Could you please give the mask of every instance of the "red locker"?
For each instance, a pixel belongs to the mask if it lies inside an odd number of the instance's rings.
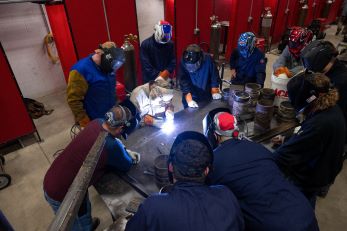
[[[0,128],[0,144],[13,140],[32,133],[36,132],[36,129],[32,120],[27,111],[23,101],[22,95],[16,81],[10,66],[6,57],[1,42],[0,45],[0,105],[1,109],[0,118],[1,123]]]

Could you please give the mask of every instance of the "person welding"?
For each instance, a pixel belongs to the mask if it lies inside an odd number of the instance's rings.
[[[294,76],[297,73],[304,69],[300,56],[302,50],[311,42],[313,37],[313,33],[309,30],[305,28],[299,27],[292,27],[290,32],[288,44],[285,48],[282,53],[274,63],[273,66],[274,74],[277,76],[284,73],[288,77]]]
[[[172,26],[167,21],[161,20],[154,26],[154,34],[150,37],[146,39],[141,43],[140,50],[140,58],[142,70],[143,84],[154,80],[159,76],[162,78],[167,80],[174,71],[176,66],[176,60],[175,56],[174,45],[171,40],[172,34]]]
[[[198,132],[187,131],[178,135],[173,144],[170,153],[168,161],[168,170],[171,176],[172,183],[174,183],[173,188],[167,193],[156,194],[149,197],[140,205],[137,212],[128,222],[125,231],[191,231],[193,230],[206,231],[216,230],[221,231],[239,231],[244,230],[244,223],[239,206],[236,199],[231,191],[227,187],[220,185],[209,186],[205,184],[205,179],[211,168],[213,161],[213,152],[206,138]]]
[[[264,54],[255,46],[255,42],[256,38],[252,32],[246,32],[241,34],[238,40],[237,48],[232,51],[230,59],[231,81],[233,85],[243,85],[247,83],[257,83],[263,86],[264,84],[266,72],[266,59]]]
[[[98,162],[90,182],[89,186],[95,184],[107,169],[125,172],[129,170],[133,164],[137,164],[140,160],[140,154],[126,149],[119,138],[126,133],[129,133],[131,128],[134,127],[132,116],[131,112],[128,108],[120,106],[115,106],[106,113],[103,119],[96,119],[92,121],[77,135],[57,158],[53,162],[45,175],[43,183],[43,187],[45,198],[52,208],[55,214],[64,200],[64,198],[93,145],[97,139],[100,133],[104,131],[108,133]],[[100,222],[98,218],[92,219],[91,214],[91,204],[87,192],[71,229],[75,231],[95,230]]]
[[[207,101],[211,100],[211,98],[215,100],[221,99],[221,94],[219,90],[219,74],[215,64],[212,59],[210,55],[202,51],[200,47],[196,44],[192,44],[187,47],[183,53],[179,69],[178,76],[180,83],[180,87],[183,94],[182,97],[182,101],[184,108],[190,107],[191,108],[198,108],[198,102]]]
[[[263,146],[245,138],[241,138],[236,117],[227,112],[218,112],[209,114],[213,117],[210,127],[214,136],[208,136],[211,143],[217,143],[217,147],[214,151],[213,171],[210,171],[208,178],[211,184],[221,184],[227,186],[235,195],[239,202],[245,221],[245,230],[270,231],[314,231],[319,230],[313,209],[302,193],[293,185],[285,179],[273,159],[272,153]]]
[[[73,65],[70,71],[67,87],[67,101],[74,115],[76,123],[78,123],[81,127],[85,127],[90,121],[98,118],[102,118],[107,111],[116,104],[115,83],[116,79],[115,72],[125,61],[124,51],[120,48],[117,48],[115,43],[108,41],[99,46],[99,48],[95,50],[95,53],[78,61],[75,65]]]
[[[174,119],[174,107],[172,103],[173,93],[173,89],[170,89],[170,84],[166,81],[159,77],[155,81],[151,81],[143,85],[136,87],[132,92],[130,97],[130,101],[136,106],[141,122],[146,125],[154,126],[160,128],[164,125],[165,121]]]

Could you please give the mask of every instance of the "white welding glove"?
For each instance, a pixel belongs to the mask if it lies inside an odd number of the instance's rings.
[[[129,154],[133,161],[133,164],[138,164],[140,161],[141,154],[140,156],[140,154],[134,151],[129,150],[127,149],[128,154]]]
[[[191,108],[198,108],[199,107],[197,103],[193,100],[192,99],[189,103],[188,101],[188,106]]]
[[[212,93],[212,98],[215,100],[221,99],[222,97],[223,96],[219,93],[214,93],[213,95]]]
[[[165,116],[167,120],[174,120],[174,112],[170,110],[166,110],[165,112]]]

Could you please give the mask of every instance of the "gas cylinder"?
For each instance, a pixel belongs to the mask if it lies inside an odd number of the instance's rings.
[[[127,91],[132,91],[137,85],[136,70],[135,51],[134,47],[131,43],[131,41],[137,41],[137,36],[132,34],[127,34],[129,35],[124,35],[125,39],[124,43],[121,48],[123,49],[125,54],[124,73],[124,81],[125,87]]]
[[[210,43],[210,52],[213,56],[214,61],[215,60],[219,60],[219,52],[221,33],[221,25],[218,21],[218,16],[213,15],[213,16],[210,17],[211,22]]]
[[[333,1],[331,0],[327,0],[323,9],[321,17],[324,18],[328,18],[331,7],[333,3]]]
[[[308,8],[309,8],[307,4],[307,0],[304,0],[300,1],[301,6],[300,7],[300,8],[298,20],[298,26],[304,27],[305,25],[305,20],[307,16],[308,12]]]
[[[271,12],[271,7],[265,7],[263,12],[261,16],[262,17],[261,24],[261,32],[262,36],[264,36],[266,43],[267,50],[269,50],[271,41],[271,36],[270,34],[272,22],[273,16]]]

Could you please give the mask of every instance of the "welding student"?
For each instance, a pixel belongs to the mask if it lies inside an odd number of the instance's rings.
[[[287,85],[289,99],[296,111],[305,117],[298,132],[294,134],[274,152],[275,160],[283,172],[304,194],[309,200],[314,208],[317,196],[326,196],[330,185],[334,183],[335,178],[342,168],[345,139],[345,120],[343,114],[340,109],[336,104],[338,97],[338,93],[336,89],[331,88],[330,83],[328,78],[322,74],[301,73],[289,81]]]
[[[146,39],[141,43],[140,52],[140,58],[142,69],[143,83],[146,83],[152,80],[155,80],[159,76],[164,79],[168,79],[175,69],[176,64],[176,60],[174,50],[174,45],[171,40],[172,34],[172,27],[167,21],[161,20],[154,26],[154,34],[150,37]]]
[[[70,70],[67,88],[67,101],[74,115],[76,121],[81,127],[85,127],[91,120],[98,118],[102,118],[107,111],[116,104],[115,85],[115,71],[124,63],[125,59],[124,53],[121,48],[117,48],[114,42],[105,42],[91,55],[78,61]]]
[[[277,76],[283,73],[290,77],[294,75],[303,69],[303,65],[300,56],[301,52],[311,41],[313,37],[313,33],[309,30],[305,28],[299,27],[292,27],[290,32],[288,44],[285,48],[282,53],[274,63],[273,66],[274,74]]]
[[[333,86],[337,88],[339,94],[339,98],[337,102],[341,109],[344,114],[345,120],[347,125],[347,67],[341,62],[336,58],[338,52],[332,43],[328,41],[316,40],[311,43],[302,51],[301,58],[302,58],[304,67],[308,70],[325,74],[330,80]],[[346,136],[346,142],[347,140],[347,134]]]
[[[263,86],[264,84],[266,72],[266,59],[264,54],[255,46],[255,42],[256,38],[252,32],[246,32],[241,34],[238,41],[237,47],[232,51],[230,59],[231,79],[232,83],[236,85],[243,85],[247,83],[257,83]]]
[[[173,89],[170,89],[170,84],[166,81],[158,77],[156,80],[137,87],[132,91],[131,95],[130,100],[136,107],[140,118],[142,123],[160,128],[161,128],[166,120],[174,120],[174,107],[171,101],[174,95],[173,93]]]
[[[138,163],[140,159],[140,154],[127,150],[118,138],[124,133],[127,133],[132,124],[131,113],[127,107],[117,106],[109,110],[105,115],[105,119],[97,119],[92,121],[77,135],[57,158],[53,161],[44,178],[43,186],[45,198],[52,208],[55,214],[57,212],[69,188],[77,174],[90,150],[95,142],[100,132],[104,131],[108,132],[104,146],[92,177],[89,186],[97,182],[98,180],[107,169],[121,171],[125,172],[129,170],[132,165]],[[91,206],[87,192],[74,222],[72,230],[75,231],[95,230],[100,221],[97,218],[92,221],[91,212]]]
[[[282,173],[275,163],[271,152],[261,145],[243,138],[240,138],[236,118],[231,114],[227,112],[219,112],[214,115],[212,123],[214,134],[214,138],[218,145],[214,152],[213,171],[208,175],[209,179],[212,184],[221,184],[227,186],[235,195],[239,202],[245,221],[245,230],[270,231],[314,231],[319,230],[313,209],[302,193],[293,185],[284,178]]]
[[[218,185],[212,186],[208,186],[204,183],[206,176],[210,170],[213,160],[213,152],[206,138],[200,133],[188,131],[178,135],[173,144],[170,153],[168,163],[168,168],[174,183],[173,189],[169,192],[150,196],[140,206],[136,214],[128,222],[125,230],[130,231],[134,230],[139,231],[193,231],[197,230],[202,231],[209,231],[213,230],[224,231],[229,231],[244,230],[244,225],[243,220],[238,203],[232,192],[224,186]]]
[[[180,66],[179,68],[178,77],[180,81],[180,87],[183,94],[182,97],[182,101],[184,108],[190,107],[193,108],[198,108],[198,102],[211,100],[211,98],[216,100],[222,97],[219,90],[219,74],[217,69],[210,55],[203,52],[199,46],[195,44],[190,44],[183,53]]]

